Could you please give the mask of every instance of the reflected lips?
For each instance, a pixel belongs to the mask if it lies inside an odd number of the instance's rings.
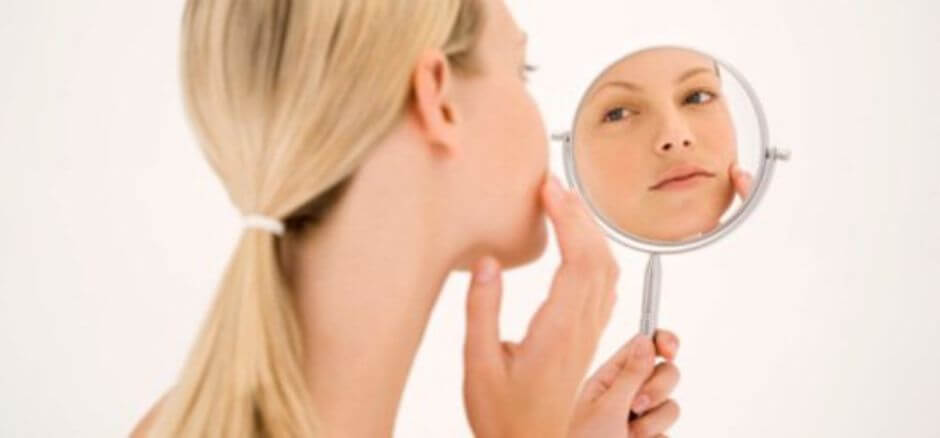
[[[650,187],[650,190],[660,190],[681,189],[694,186],[704,178],[714,178],[714,174],[694,165],[680,165],[672,168],[662,175],[658,183]]]

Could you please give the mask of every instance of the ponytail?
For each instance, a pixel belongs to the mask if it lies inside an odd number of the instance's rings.
[[[482,11],[479,0],[186,0],[180,41],[182,90],[186,113],[205,156],[236,207],[278,218],[287,230],[284,240],[301,237],[306,224],[319,222],[341,195],[342,189],[376,144],[399,122],[409,100],[415,59],[427,48],[440,47],[457,72],[475,71],[474,47],[482,27]],[[220,282],[214,303],[177,382],[158,411],[151,437],[312,437],[317,433],[317,421],[304,373],[305,352],[294,295],[279,256],[280,239],[261,229],[244,230]]]
[[[260,230],[245,229],[219,286],[216,299],[200,333],[178,385],[170,394],[163,414],[154,431],[156,436],[200,437],[204,436],[249,437],[259,436],[308,437],[316,435],[302,367],[302,339],[297,315],[284,273],[279,267],[274,235]]]

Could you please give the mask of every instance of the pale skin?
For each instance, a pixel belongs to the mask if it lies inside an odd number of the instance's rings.
[[[639,52],[622,60],[605,72],[588,93],[577,120],[576,139],[578,171],[593,202],[622,230],[650,239],[669,241],[683,240],[714,229],[731,204],[734,192],[745,199],[750,190],[750,175],[737,169],[737,146],[736,133],[722,88],[717,65],[711,58],[690,50],[671,48],[658,48]]]
[[[628,358],[621,352],[581,385],[613,306],[618,269],[607,242],[578,197],[547,176],[547,149],[541,117],[525,88],[525,39],[502,0],[483,0],[486,18],[476,55],[483,71],[470,77],[452,71],[440,50],[429,49],[417,60],[412,78],[413,98],[397,127],[375,148],[338,205],[324,223],[301,239],[285,239],[282,256],[296,293],[306,340],[306,373],[323,437],[391,437],[404,386],[434,305],[448,275],[456,270],[475,270],[468,295],[464,390],[468,420],[477,437],[521,436],[655,437],[665,433],[678,417],[678,406],[668,398],[679,378],[673,361],[679,344],[675,335],[662,329],[653,340],[641,336],[630,342],[646,354]],[[544,251],[547,239],[546,217],[551,221],[563,258],[548,296],[532,320],[526,338],[518,343],[503,343],[498,336],[500,271],[532,262]],[[151,414],[138,426],[135,436],[148,430]],[[632,407],[641,414],[635,421],[626,421]],[[654,366],[656,355],[668,360]]]

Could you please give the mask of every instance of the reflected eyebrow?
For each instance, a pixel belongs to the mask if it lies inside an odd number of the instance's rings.
[[[597,94],[603,89],[610,87],[618,87],[627,89],[633,91],[639,91],[643,88],[631,82],[623,81],[609,81],[596,88],[591,94],[592,97]]]
[[[609,81],[597,87],[591,95],[592,97],[603,89],[611,86],[618,87],[637,92],[642,90],[642,87],[636,84],[626,81]],[[699,74],[713,72],[715,71],[704,67],[697,67],[699,68],[694,68],[684,73],[677,78],[675,82],[676,84],[680,84],[690,78]]]
[[[698,74],[714,72],[714,70],[708,68],[702,67],[698,67],[700,68],[695,68],[688,71],[678,77],[675,84],[679,84],[688,79]]]

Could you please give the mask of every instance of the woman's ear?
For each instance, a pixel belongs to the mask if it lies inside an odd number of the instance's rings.
[[[421,134],[425,136],[431,145],[444,148],[448,153],[456,150],[457,144],[456,113],[451,89],[453,80],[452,72],[445,56],[440,50],[427,50],[419,56],[412,79],[413,96],[411,109]]]

